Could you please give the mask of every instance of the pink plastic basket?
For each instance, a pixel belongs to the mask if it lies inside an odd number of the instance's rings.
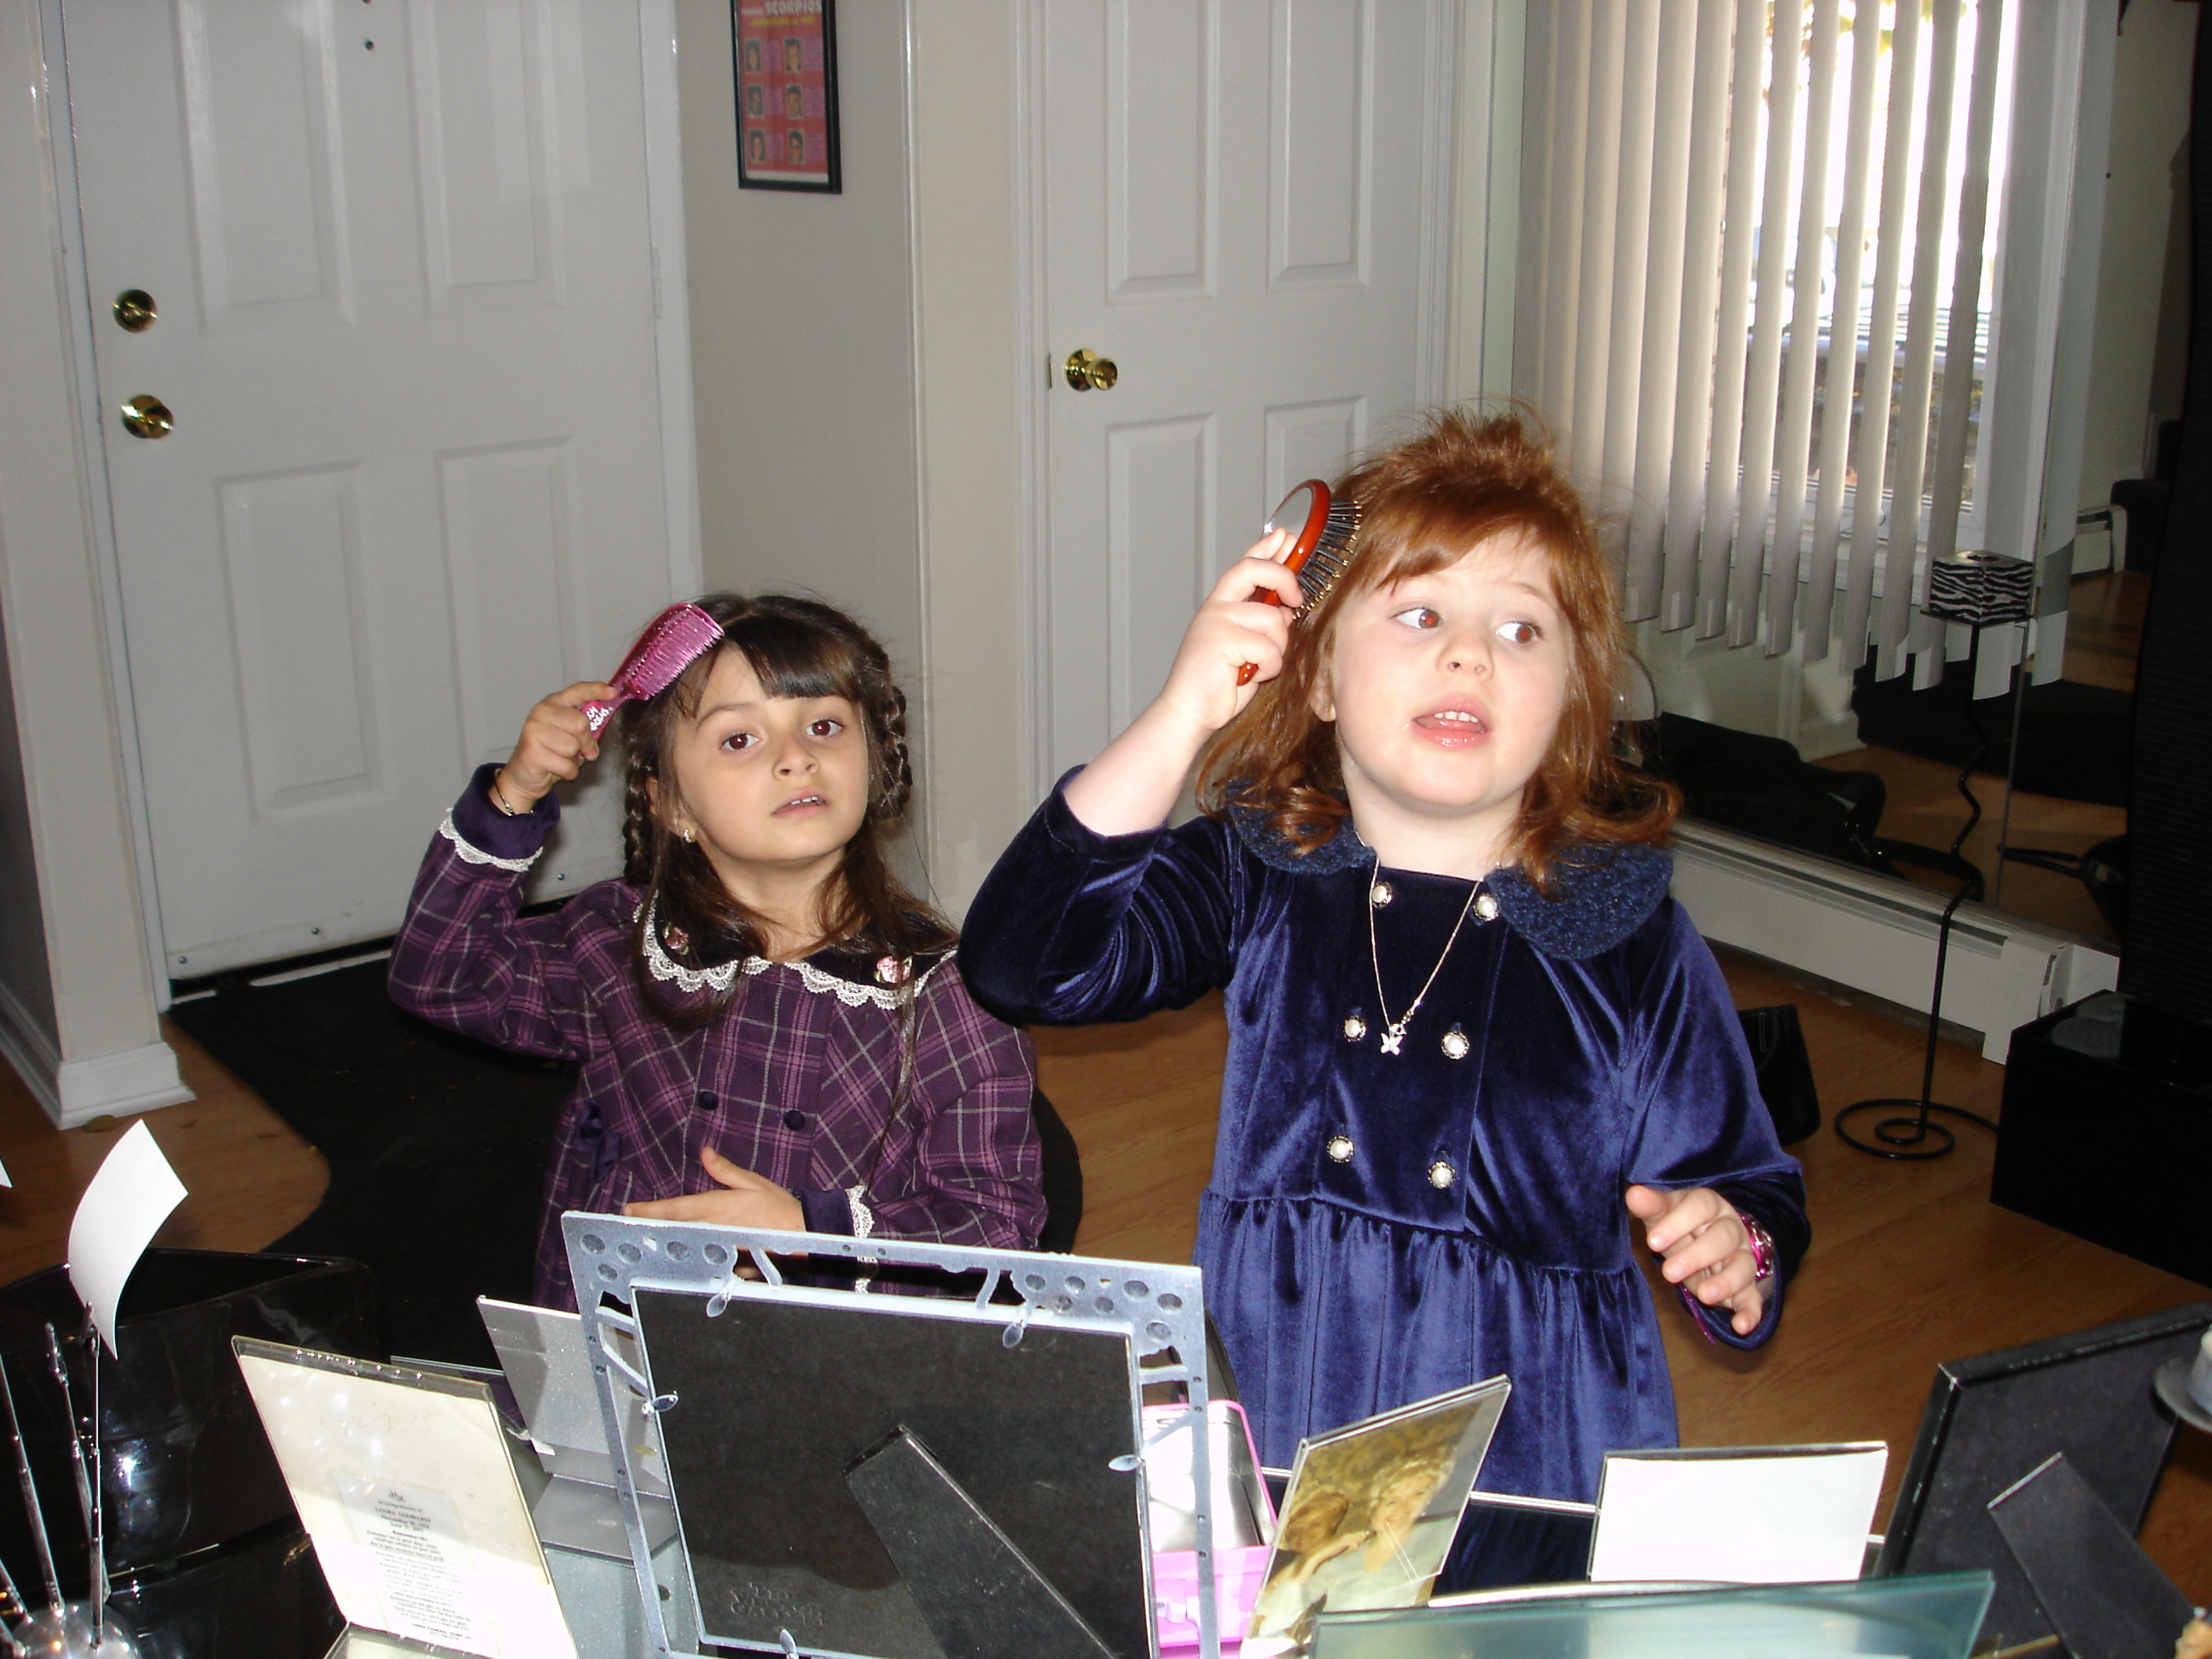
[[[1170,1552],[1153,1557],[1154,1600],[1161,1659],[1182,1659],[1200,1654],[1197,1558],[1194,1552]],[[1261,1545],[1215,1552],[1215,1577],[1220,1653],[1225,1656],[1237,1654],[1265,1574],[1271,1547]]]
[[[1217,1626],[1223,1656],[1237,1655],[1264,1577],[1271,1546],[1266,1541],[1237,1543],[1218,1501],[1213,1559]],[[1152,1556],[1155,1613],[1162,1659],[1194,1659],[1200,1651],[1198,1558],[1194,1550],[1162,1550]],[[1258,1458],[1241,1405],[1232,1401],[1214,1402],[1213,1415],[1231,1419],[1229,1426],[1218,1423],[1215,1441],[1218,1464],[1218,1431],[1224,1426],[1242,1439],[1245,1458],[1239,1460],[1249,1476],[1238,1485],[1251,1513],[1260,1518],[1262,1534],[1272,1537],[1274,1518],[1271,1499],[1258,1475]],[[1143,1409],[1147,1436],[1155,1432],[1182,1408],[1164,1405]],[[1164,1500],[1156,1487],[1173,1484],[1172,1470],[1155,1474],[1155,1528]],[[1218,1470],[1214,1485],[1218,1498],[1224,1483]],[[1187,1498],[1188,1483],[1187,1473],[1182,1484]]]

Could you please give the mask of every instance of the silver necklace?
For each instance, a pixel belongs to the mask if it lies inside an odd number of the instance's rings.
[[[1385,1024],[1380,1037],[1381,1052],[1389,1055],[1400,1055],[1407,1026],[1417,1013],[1441,970],[1474,904],[1480,883],[1472,884],[1465,902],[1443,950],[1415,997],[1399,1018],[1391,1019],[1380,979],[1379,956],[1375,921],[1379,883],[1379,854],[1371,872],[1367,906],[1372,968],[1378,1008]]]

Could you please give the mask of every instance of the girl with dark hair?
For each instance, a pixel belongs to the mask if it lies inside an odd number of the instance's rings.
[[[1766,1340],[1808,1234],[1798,1165],[1778,1147],[1717,965],[1668,891],[1674,793],[1615,758],[1611,692],[1621,646],[1612,574],[1572,488],[1517,419],[1448,413],[1352,471],[1337,487],[1361,512],[1346,571],[1306,611],[1279,532],[1230,568],[1199,610],[1159,696],[1092,763],[1064,779],[989,876],[967,920],[963,961],[979,997],[1012,1018],[1065,1024],[1129,1018],[1224,988],[1231,1036],[1214,1170],[1202,1203],[1196,1256],[1266,1463],[1288,1467],[1301,1437],[1503,1371],[1515,1388],[1481,1474],[1488,1490],[1589,1502],[1607,1449],[1674,1444],[1677,1429],[1660,1328],[1633,1249],[1638,1231],[1710,1340],[1748,1348]],[[1573,1565],[1463,1534],[1448,1583],[1504,1582]],[[1194,763],[1206,815],[1172,830],[1165,822]]]
[[[556,1139],[538,1249],[535,1298],[545,1306],[574,1307],[559,1218],[568,1210],[1006,1248],[1032,1246],[1043,1222],[1030,1042],[972,1002],[953,960],[953,930],[897,880],[884,845],[912,793],[903,699],[878,643],[842,612],[806,598],[720,595],[700,600],[724,635],[657,696],[625,703],[615,716],[625,764],[623,878],[590,888],[553,915],[520,916],[521,880],[559,817],[554,786],[578,775],[600,749],[582,705],[615,696],[607,684],[579,683],[535,705],[507,763],[480,769],[430,843],[392,961],[392,993],[410,1012],[505,1048],[578,1061],[581,1077]]]

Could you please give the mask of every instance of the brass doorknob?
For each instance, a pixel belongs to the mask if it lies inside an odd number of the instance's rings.
[[[112,313],[118,325],[126,331],[141,332],[150,327],[158,318],[158,308],[153,295],[143,289],[131,288],[119,294],[113,302]]]
[[[131,434],[142,439],[158,440],[168,434],[173,428],[173,414],[164,404],[151,395],[141,394],[125,402],[120,408],[121,422]]]
[[[1069,356],[1063,368],[1069,386],[1079,392],[1096,389],[1103,391],[1110,390],[1118,380],[1118,368],[1115,362],[1086,349],[1079,349]]]

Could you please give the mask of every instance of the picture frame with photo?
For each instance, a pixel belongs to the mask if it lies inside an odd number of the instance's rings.
[[[1510,1390],[1510,1381],[1502,1374],[1302,1441],[1291,1473],[1263,1583],[1246,1638],[1297,1638],[1322,1607],[1332,1612],[1414,1607],[1424,1604],[1442,1567]]]
[[[834,0],[731,0],[739,188],[841,193],[842,185]]]

